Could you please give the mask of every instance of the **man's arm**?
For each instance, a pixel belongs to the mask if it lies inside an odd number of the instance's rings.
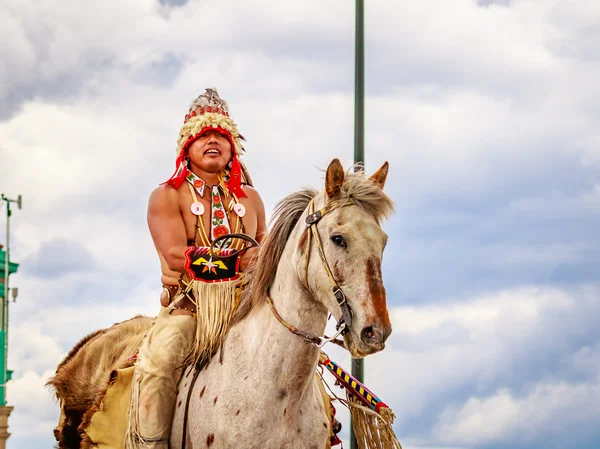
[[[166,261],[170,269],[177,272],[185,273],[184,264],[185,260],[184,253],[187,248],[187,240],[185,227],[183,218],[181,215],[179,205],[179,198],[177,190],[167,185],[162,185],[153,191],[149,199],[147,219],[151,235],[156,248]]]
[[[256,235],[255,239],[260,243],[261,243],[267,231],[266,221],[265,210],[264,204],[261,197],[255,189],[252,189],[255,195],[256,206],[257,214],[257,228]]]

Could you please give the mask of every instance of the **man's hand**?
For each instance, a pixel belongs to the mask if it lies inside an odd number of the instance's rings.
[[[239,264],[239,271],[246,271],[249,266],[255,262],[258,255],[259,249],[260,248],[252,247],[244,251],[240,257]]]

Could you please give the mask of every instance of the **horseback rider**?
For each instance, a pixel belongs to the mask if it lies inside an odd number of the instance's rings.
[[[175,407],[178,383],[186,363],[207,363],[221,342],[236,307],[242,282],[240,275],[252,262],[257,253],[257,248],[245,248],[246,242],[235,238],[218,239],[225,235],[242,233],[261,241],[266,230],[264,205],[258,192],[254,189],[246,168],[239,159],[242,154],[242,137],[230,116],[227,104],[214,89],[206,89],[191,105],[179,134],[175,174],[151,193],[148,208],[148,224],[161,264],[163,286],[160,311],[138,354],[132,388],[132,400],[126,444],[128,448],[146,447],[168,449],[171,423]]]

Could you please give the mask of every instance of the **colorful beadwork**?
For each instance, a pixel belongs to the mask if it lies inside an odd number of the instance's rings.
[[[191,184],[201,197],[205,196],[204,195],[204,189],[206,185],[205,181],[203,180],[190,170],[188,173],[186,177],[187,181]]]
[[[211,199],[210,233],[206,235],[204,244],[208,245],[217,238],[232,233],[228,213],[221,197],[221,192],[230,200],[228,207],[231,211],[233,207],[238,217],[238,228],[240,223],[240,218],[245,215],[245,207],[240,203],[226,195],[228,179],[226,175],[225,177],[219,177],[219,184],[211,187],[210,193]],[[206,182],[194,173],[190,171],[186,174],[186,179],[190,185],[192,193],[197,192],[200,196],[204,196]],[[190,211],[199,217],[200,226],[202,226],[201,216],[204,214],[204,207],[195,199]],[[227,239],[218,243],[216,247],[224,249],[232,247],[232,239]]]
[[[351,394],[362,401],[367,406],[378,413],[382,407],[388,408],[388,406],[362,384],[351,375],[343,369],[336,363],[329,359],[326,359],[322,364],[330,371]]]
[[[211,204],[211,242],[222,236],[231,233],[231,231],[228,217],[223,206],[220,196],[219,186],[213,186],[211,194],[212,199]],[[229,246],[231,242],[230,240],[226,240],[217,247],[224,248]]]

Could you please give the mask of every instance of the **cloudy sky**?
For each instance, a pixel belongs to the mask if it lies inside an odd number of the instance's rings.
[[[390,237],[383,265],[394,332],[385,351],[366,360],[366,382],[397,414],[395,429],[405,449],[592,448],[600,447],[600,275],[600,3],[590,0],[438,0],[398,1],[371,0],[366,7],[366,166],[369,173],[387,159],[391,165],[387,191],[396,203],[396,215],[384,225]],[[8,402],[16,407],[10,418],[8,449],[52,447],[58,409],[43,386],[69,348],[86,333],[140,313],[155,314],[160,290],[159,266],[144,219],[149,192],[172,174],[176,136],[190,101],[207,87],[217,86],[247,140],[246,162],[269,211],[281,197],[306,185],[321,186],[323,169],[336,156],[349,166],[353,160],[354,2],[347,0],[268,1],[144,0],[85,2],[66,0],[7,0],[0,4],[0,191],[12,198],[23,194],[23,210],[15,210],[11,224],[12,257],[21,264],[11,283],[19,288],[18,302],[10,304],[10,368],[16,372],[8,387]]]

